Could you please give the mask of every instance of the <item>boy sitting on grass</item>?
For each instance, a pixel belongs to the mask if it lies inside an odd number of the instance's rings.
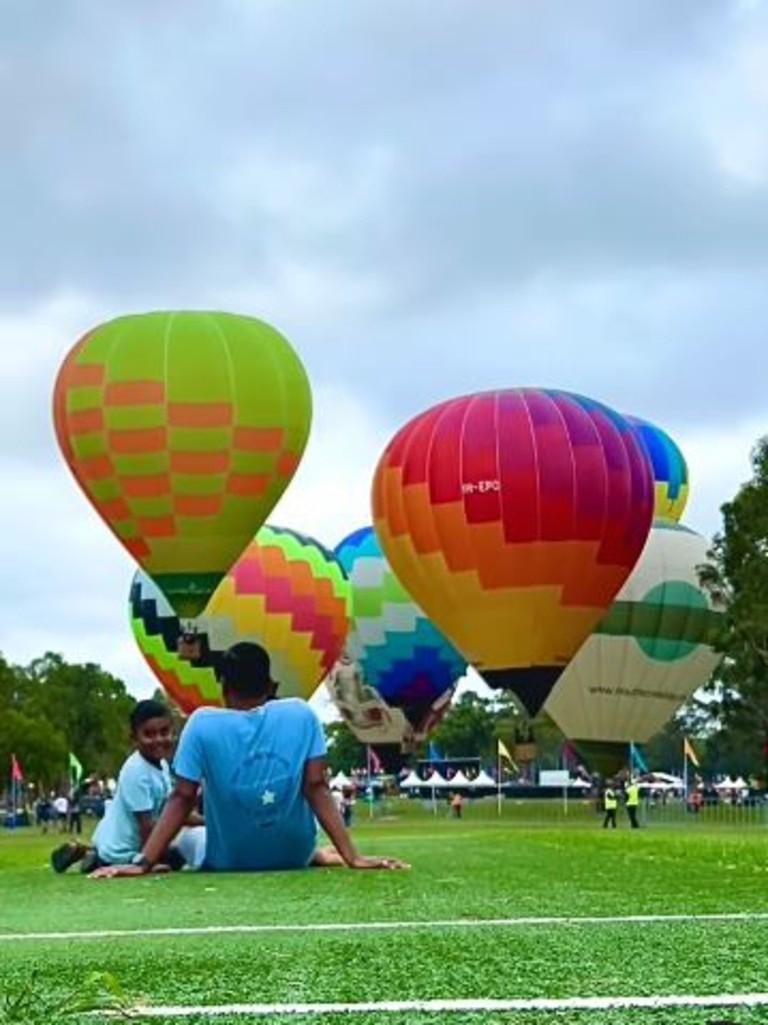
[[[204,789],[206,836],[202,867],[214,871],[250,871],[296,869],[317,866],[345,865],[354,869],[398,869],[410,867],[395,858],[362,856],[355,849],[326,781],[325,740],[320,720],[306,702],[292,698],[276,700],[268,653],[257,644],[242,642],[226,651],[217,670],[226,709],[200,708],[187,720],[174,759],[175,786],[158,821],[133,864],[121,864],[98,870],[94,877],[141,875],[153,870],[195,806],[201,784]],[[317,849],[318,821],[335,846]]]
[[[135,748],[120,770],[116,791],[94,833],[91,846],[72,841],[55,848],[51,855],[51,863],[55,872],[61,873],[80,861],[82,873],[90,873],[99,867],[130,864],[148,839],[172,789],[172,780],[168,761],[173,745],[172,722],[168,707],[154,699],[137,702],[129,717],[130,732]],[[186,860],[183,853],[186,839],[182,833],[180,844],[163,851],[162,861],[171,868],[182,868]]]

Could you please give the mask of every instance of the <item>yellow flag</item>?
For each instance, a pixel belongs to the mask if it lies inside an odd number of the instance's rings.
[[[508,749],[501,739],[497,739],[497,746],[498,756],[506,759],[515,770],[518,768]]]
[[[700,764],[698,757],[688,739],[684,737],[683,749],[684,753],[684,757],[688,758],[694,766],[698,768]]]

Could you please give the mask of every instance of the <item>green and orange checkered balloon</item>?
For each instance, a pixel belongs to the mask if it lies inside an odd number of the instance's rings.
[[[202,612],[216,587],[266,519],[288,485],[303,455],[311,423],[311,391],[304,367],[288,341],[266,322],[227,312],[157,312],[120,317],[90,331],[72,348],[61,366],[54,388],[54,422],[59,445],[76,480],[114,534],[160,587],[177,615],[190,619]]]

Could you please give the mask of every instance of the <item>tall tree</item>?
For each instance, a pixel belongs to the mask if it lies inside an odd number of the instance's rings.
[[[485,759],[495,756],[495,733],[496,717],[492,702],[471,691],[466,691],[451,707],[431,738],[440,750],[444,757],[450,758],[473,757],[479,756]]]
[[[51,749],[61,759],[59,775],[51,779],[45,772],[45,784],[55,785],[66,780],[68,772],[67,755],[72,751],[88,773],[111,774],[115,772],[130,748],[128,717],[135,701],[122,682],[93,663],[70,665],[58,654],[48,653],[23,669],[15,669],[14,696],[3,708],[21,713],[26,721],[36,723],[37,736],[48,736]],[[8,677],[0,665],[0,678],[6,681],[3,686],[8,687]],[[13,730],[24,732],[17,719]],[[21,759],[24,750],[23,746],[16,754]],[[60,750],[61,740],[65,745],[63,756]],[[51,729],[43,728],[46,722]],[[4,753],[0,744],[0,755]]]
[[[340,771],[347,773],[356,768],[365,768],[367,763],[367,756],[366,747],[355,736],[346,722],[336,721],[325,725],[325,731],[328,747],[328,763],[333,775]]]
[[[67,746],[63,733],[46,719],[30,716],[15,708],[2,708],[0,712],[0,753],[4,759],[0,774],[0,791],[2,787],[2,779],[9,775],[9,762],[11,753],[16,756],[28,783],[38,784],[46,789],[57,786],[62,777],[66,775],[67,757]]]
[[[740,742],[756,750],[768,739],[768,436],[757,443],[752,454],[752,479],[742,486],[733,500],[722,507],[723,528],[714,538],[709,563],[700,570],[702,583],[725,610],[715,642],[725,657],[713,686],[721,723],[733,743]]]

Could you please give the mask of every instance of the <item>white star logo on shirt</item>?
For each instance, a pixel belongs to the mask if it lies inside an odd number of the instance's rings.
[[[264,806],[274,804],[276,796],[275,793],[269,790],[265,790],[263,794],[261,799]]]

